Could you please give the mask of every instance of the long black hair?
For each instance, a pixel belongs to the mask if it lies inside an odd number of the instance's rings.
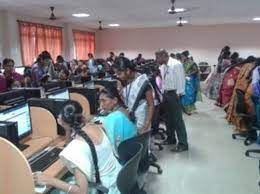
[[[100,95],[103,94],[109,98],[114,99],[112,98],[117,98],[119,106],[124,107],[122,108],[127,108],[122,99],[116,87],[111,85],[100,91]]]
[[[98,164],[98,160],[95,146],[93,142],[87,134],[82,129],[82,128],[85,124],[84,118],[82,114],[83,112],[83,110],[81,106],[78,102],[74,101],[70,101],[64,105],[60,114],[63,121],[69,125],[76,133],[77,134],[83,138],[89,146],[90,148],[93,160],[95,172],[95,176],[96,182],[97,184],[101,184],[101,180],[99,170]],[[98,193],[100,193],[101,194],[103,192],[98,191]]]
[[[131,70],[132,71],[136,71],[136,65],[127,58],[125,57],[120,57],[116,58],[116,59],[114,63],[113,68],[119,71],[123,71],[127,69],[127,68]]]

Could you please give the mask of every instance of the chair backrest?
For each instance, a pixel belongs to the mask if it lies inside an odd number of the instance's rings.
[[[90,115],[90,107],[89,102],[86,97],[85,98],[82,94],[76,93],[72,92],[74,93],[70,93],[70,99],[79,102],[83,109],[83,115],[86,117],[84,118],[88,118]]]
[[[131,144],[129,148],[129,144],[120,143],[118,150],[120,156],[126,160],[126,162],[123,166],[118,175],[117,180],[117,186],[121,194],[131,194],[136,193],[135,191],[137,188],[137,181],[138,173],[137,173],[140,160],[143,148],[141,144],[135,143]]]
[[[148,171],[149,167],[149,145],[150,131],[149,131],[145,133],[134,137],[126,140],[121,143],[123,143],[129,145],[129,146],[135,143],[138,143],[142,145],[143,146],[143,150],[141,156],[141,158],[139,166],[139,172],[142,173]]]
[[[245,98],[244,99],[245,94],[242,90],[236,89],[237,102],[236,105],[236,113],[238,114],[242,113],[246,114],[247,113],[246,109]]]
[[[34,136],[39,136],[43,137],[47,136],[54,137],[58,135],[57,132],[57,123],[55,118],[52,114],[51,112],[44,108],[31,106],[30,108],[31,114],[32,125],[33,133]]]
[[[0,151],[1,155],[0,164],[0,193],[3,194],[34,194],[34,184],[31,170],[29,165],[25,157],[13,144],[6,140],[2,138],[0,138]]]

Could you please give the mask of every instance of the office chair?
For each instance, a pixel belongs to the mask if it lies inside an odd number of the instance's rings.
[[[120,161],[124,164],[118,175],[117,180],[117,186],[121,194],[133,194],[133,193],[137,194],[141,194],[142,192],[138,187],[137,181],[138,175],[137,173],[140,160],[143,149],[143,145],[136,143],[134,143],[130,145],[125,143],[121,143],[118,148],[118,152]]]
[[[151,132],[149,131],[141,135],[136,136],[132,138],[125,140],[124,143],[127,144],[139,143],[143,145],[143,149],[140,163],[139,168],[138,170],[139,174],[146,173],[149,169],[150,166],[157,168],[158,174],[162,174],[162,170],[160,166],[154,161],[152,157],[152,153],[149,150],[149,144],[150,136]]]
[[[152,120],[151,130],[152,132],[151,134],[154,139],[159,140],[165,140],[166,135],[165,134],[167,133],[164,133],[164,129],[159,127],[160,124],[162,119],[161,116],[161,104],[155,106],[154,114]],[[152,143],[154,144],[152,145],[158,146],[158,148],[160,151],[163,150],[163,142],[160,142],[156,141]],[[155,160],[156,161],[158,159],[155,159]],[[156,158],[155,156],[153,157]]]
[[[146,194],[141,189],[140,191],[138,187],[137,180],[138,174],[137,173],[140,160],[143,148],[144,147],[140,144],[136,143],[130,144],[132,145],[121,143],[118,148],[118,154],[120,159],[123,164],[123,166],[119,173],[117,177],[117,186],[121,194]],[[91,187],[96,189],[104,194],[110,193],[109,192],[109,190],[103,186],[92,182],[88,182]]]
[[[257,137],[257,135],[256,130],[260,129],[257,127],[256,118],[256,116],[251,114],[248,114],[246,110],[246,105],[244,99],[245,93],[241,90],[237,89],[236,92],[237,97],[236,112],[237,116],[241,118],[244,122],[248,131],[236,133],[232,134],[232,138],[235,139],[242,138],[240,137],[245,138],[244,143],[246,146],[250,145],[256,141]]]

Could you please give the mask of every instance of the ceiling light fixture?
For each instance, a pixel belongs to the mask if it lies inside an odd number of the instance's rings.
[[[186,11],[186,9],[184,8],[174,8],[174,9],[173,11],[171,7],[168,11],[168,12],[172,12],[179,13]]]
[[[119,27],[121,25],[119,24],[109,24],[110,27]]]
[[[81,18],[84,17],[89,17],[91,15],[84,13],[79,13],[75,14],[72,14],[72,16]]]
[[[189,22],[186,20],[182,20],[180,21],[181,20],[177,21],[177,24],[183,23],[181,24],[187,24]]]
[[[260,21],[260,17],[256,17],[252,19],[254,20],[252,21]]]

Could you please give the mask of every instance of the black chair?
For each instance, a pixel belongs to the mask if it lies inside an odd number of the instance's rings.
[[[162,172],[163,172],[161,168],[156,162],[153,158],[153,156],[151,152],[150,154],[149,147],[149,140],[151,132],[150,131],[140,135],[136,136],[127,140],[121,143],[129,144],[130,145],[134,143],[138,143],[142,144],[143,148],[143,150],[139,167],[139,174],[146,173],[149,169],[150,166],[157,168],[158,174],[162,174]]]
[[[242,90],[237,89],[236,91],[237,101],[236,108],[236,112],[237,116],[241,118],[244,122],[248,131],[232,134],[232,138],[235,139],[241,138],[245,138],[244,143],[246,146],[250,145],[255,142],[257,138],[257,134],[256,130],[260,129],[259,128],[257,125],[256,118],[256,116],[252,114],[248,114],[246,109],[246,105],[244,100],[245,94]]]
[[[151,131],[152,131],[151,133],[152,137],[156,138],[156,136],[158,140],[158,135],[161,140],[165,140],[165,135],[164,135],[162,130],[164,129],[160,128],[159,129],[160,121],[160,110],[161,106],[160,104],[156,106],[155,106],[154,110],[154,114],[152,120]],[[158,142],[154,142],[154,145],[157,146],[160,151],[163,150],[163,143]]]
[[[130,145],[129,144],[121,143],[118,148],[118,153],[120,161],[124,164],[118,175],[117,180],[117,186],[121,194],[139,194],[143,193],[140,191],[138,187],[137,180],[138,175],[137,173],[141,156],[143,150],[143,146],[140,144],[134,143]]]

